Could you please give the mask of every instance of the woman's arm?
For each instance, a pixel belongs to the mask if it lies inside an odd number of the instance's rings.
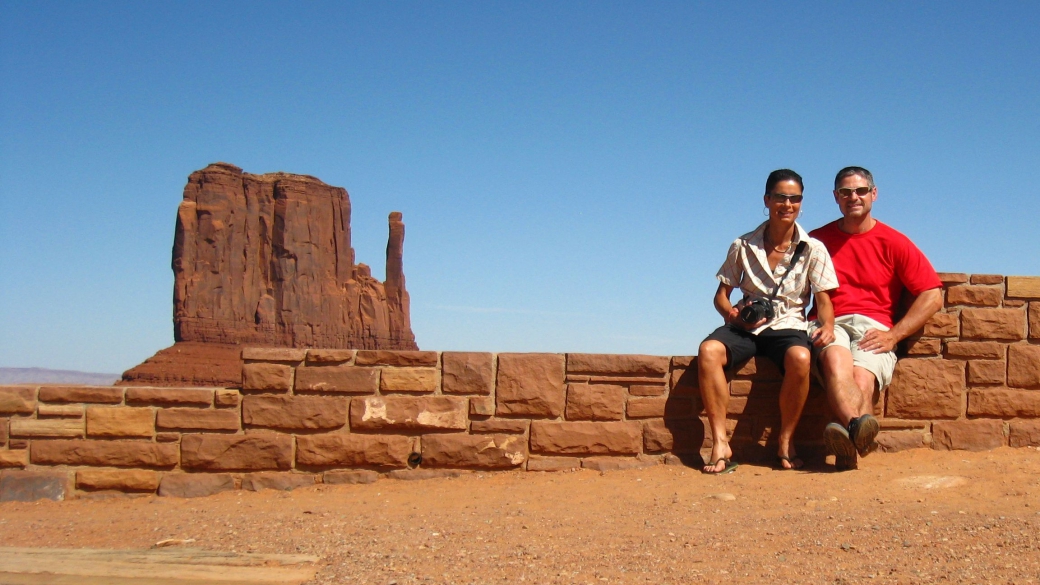
[[[830,298],[829,291],[820,291],[815,294],[815,302],[817,309],[817,318],[821,323],[820,327],[813,333],[812,341],[816,347],[823,347],[831,343],[835,340],[834,329],[834,312],[832,303]]]
[[[764,319],[752,324],[748,324],[739,318],[741,303],[733,306],[730,301],[730,297],[733,287],[720,283],[719,287],[714,298],[714,304],[716,309],[723,318],[725,323],[746,330],[751,331],[767,323],[769,319]]]
[[[763,319],[754,324],[747,324],[738,318],[742,303],[732,306],[730,296],[733,290],[743,279],[745,264],[742,260],[742,240],[737,239],[731,245],[727,253],[727,258],[717,275],[721,281],[714,298],[714,305],[726,324],[742,328],[750,331],[765,324],[768,319]]]
[[[733,287],[721,282],[714,297],[714,305],[716,309],[723,318],[725,323],[729,324],[735,319],[739,313],[739,309],[736,308],[731,304],[730,297]]]

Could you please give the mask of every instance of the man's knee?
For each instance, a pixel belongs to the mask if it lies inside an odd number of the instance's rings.
[[[837,346],[831,346],[826,348],[818,355],[817,362],[817,366],[824,377],[844,377],[853,375],[853,364],[851,352],[845,348]]]
[[[860,388],[864,395],[872,397],[876,390],[878,390],[878,381],[874,373],[867,369],[857,366],[853,368],[853,377],[858,387]]]

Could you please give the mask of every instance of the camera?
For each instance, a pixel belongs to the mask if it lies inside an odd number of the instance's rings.
[[[748,325],[752,325],[764,319],[771,320],[775,317],[775,311],[772,302],[766,299],[758,298],[754,298],[749,301],[740,309],[739,316],[740,320]]]

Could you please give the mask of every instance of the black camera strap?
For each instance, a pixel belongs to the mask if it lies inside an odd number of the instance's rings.
[[[796,247],[791,259],[785,272],[781,277],[780,281],[778,282],[774,291],[769,298],[771,301],[776,299],[783,282],[796,264],[807,246],[807,241],[800,241]]]

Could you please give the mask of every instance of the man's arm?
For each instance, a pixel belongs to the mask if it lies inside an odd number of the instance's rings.
[[[940,287],[924,291],[916,297],[905,316],[887,332],[873,329],[866,332],[859,344],[860,349],[877,353],[892,351],[898,342],[904,339],[921,328],[942,306],[942,295]]]

